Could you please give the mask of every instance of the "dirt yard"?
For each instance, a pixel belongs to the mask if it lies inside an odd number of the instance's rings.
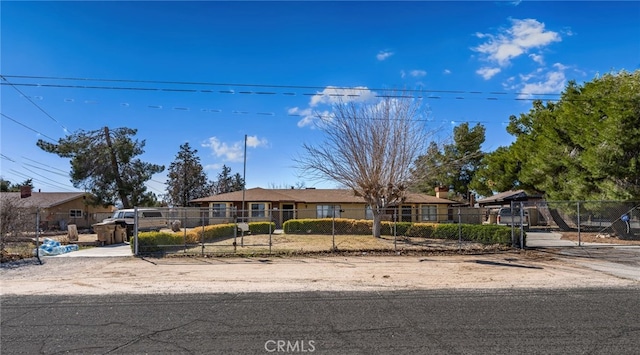
[[[605,233],[600,234],[598,233],[584,232],[580,232],[580,238],[581,242],[590,243],[606,243],[622,245],[636,245],[640,246],[640,240],[623,240]],[[578,232],[562,232],[562,239],[578,242]]]
[[[276,257],[206,257],[150,258],[123,257],[113,258],[72,258],[44,257],[44,265],[28,262],[3,264],[0,270],[0,295],[22,294],[26,295],[49,294],[128,294],[255,292],[347,291],[443,289],[534,288],[616,287],[640,287],[639,282],[584,268],[543,253],[525,251],[499,253],[483,255],[361,256]]]

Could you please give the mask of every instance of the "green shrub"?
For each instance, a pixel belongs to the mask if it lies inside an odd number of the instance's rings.
[[[184,237],[175,233],[165,232],[140,232],[138,235],[138,252],[144,254],[162,251],[164,246],[173,246],[184,245]],[[130,244],[133,252],[135,250],[135,241],[133,238]]]
[[[204,227],[204,229],[198,229],[196,233],[197,233],[197,239],[196,243],[203,242],[212,242],[219,239],[228,238],[233,237],[235,234],[236,224],[232,223],[226,223],[228,224],[209,225]]]
[[[322,219],[294,219],[286,221],[283,225],[283,229],[286,234],[332,234],[332,228],[335,228],[335,233],[345,235],[371,235],[373,228],[373,220],[360,220],[341,218],[324,218]],[[386,221],[381,221],[381,235],[393,235],[394,231],[394,222]],[[413,223],[408,222],[396,222],[395,225],[397,234],[403,236]]]
[[[485,244],[511,244],[511,229],[505,226],[491,225],[427,223],[395,222],[384,221],[381,224],[381,235],[394,235],[394,225],[398,236],[402,235],[410,237],[418,237],[457,240],[461,234],[463,241],[473,241]],[[289,234],[332,234],[332,224],[335,224],[335,234],[370,235],[372,232],[373,220],[358,220],[339,218],[334,219],[326,218],[324,219],[294,219],[286,221],[283,225],[284,233]]]
[[[410,222],[399,222],[385,221],[381,221],[381,235],[390,235],[390,236],[394,235],[394,225],[395,227],[395,231],[396,235],[405,235],[408,229],[411,227],[412,223]]]
[[[436,227],[434,224],[428,223],[415,223],[408,227],[406,231],[403,235],[410,237],[421,237],[430,238],[433,234]]]
[[[287,234],[332,234],[332,227],[333,219],[325,218],[327,219],[302,219],[290,220],[286,221],[283,225],[284,232]]]
[[[496,225],[487,225],[465,224],[460,225],[456,224],[437,224],[431,238],[446,239],[458,239],[461,235],[462,240],[479,242],[485,244],[511,244],[511,230],[509,227]]]
[[[274,222],[250,222],[249,225],[249,229],[250,233],[254,235],[259,234],[266,234],[273,233],[276,227]]]
[[[340,225],[345,225],[345,229],[339,229],[342,233],[340,234],[363,235],[372,235],[373,222],[370,220],[362,220],[344,219],[340,219]],[[338,225],[336,225],[336,229],[338,229]]]

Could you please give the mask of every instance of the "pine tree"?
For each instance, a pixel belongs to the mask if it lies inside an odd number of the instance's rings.
[[[191,148],[188,142],[180,146],[180,149],[174,161],[170,164],[167,183],[167,197],[168,203],[174,206],[188,206],[189,202],[194,199],[208,196],[212,193],[211,188],[211,184],[208,180],[199,158],[196,154],[197,150]]]

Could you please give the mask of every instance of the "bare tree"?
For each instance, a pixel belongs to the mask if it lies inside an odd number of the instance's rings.
[[[0,261],[11,260],[6,250],[7,243],[14,242],[22,242],[28,239],[29,235],[36,230],[36,209],[24,207],[20,202],[9,198],[3,198],[0,207]]]
[[[421,101],[410,96],[389,94],[378,96],[377,100],[368,102],[340,101],[333,106],[333,112],[330,117],[319,116],[318,128],[325,133],[325,140],[316,146],[303,144],[304,154],[296,160],[300,169],[313,179],[334,181],[352,190],[356,196],[362,196],[371,209],[373,216],[373,237],[380,237],[381,229],[381,218],[387,207],[401,203],[411,178],[410,168],[419,153],[423,151],[431,135],[426,131],[425,116]]]

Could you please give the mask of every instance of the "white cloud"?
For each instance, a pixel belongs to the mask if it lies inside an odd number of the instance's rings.
[[[222,142],[215,136],[210,138],[202,144],[202,146],[211,149],[213,155],[217,157],[222,157],[224,161],[235,162],[239,162],[243,160],[244,154],[244,142],[240,141],[229,144]],[[267,139],[260,139],[256,136],[247,136],[247,147],[254,148],[265,146],[268,144]]]
[[[247,136],[247,142],[246,140],[247,147],[254,148],[261,147],[265,147],[268,145],[268,141],[265,139],[260,139],[256,136]]]
[[[521,76],[522,82],[519,98],[530,98],[536,94],[556,94],[561,92],[564,90],[566,83],[565,71],[567,67],[559,63],[553,64],[554,70],[546,72],[539,70],[532,74],[524,76]]]
[[[313,111],[311,108],[301,109],[297,107],[294,107],[288,110],[289,115],[294,116],[298,116],[303,117],[297,122],[297,126],[301,128],[308,126],[314,129],[317,123],[323,120],[331,120],[331,112],[325,110],[321,112],[319,111]]]
[[[495,35],[489,34],[476,33],[477,38],[487,39],[487,41],[471,49],[485,55],[485,60],[497,64],[502,67],[509,65],[512,59],[516,58],[532,49],[544,47],[552,43],[561,41],[561,37],[557,32],[545,30],[545,24],[533,19],[511,19],[511,27]]]
[[[385,51],[380,51],[376,56],[377,60],[382,61],[386,60],[388,58],[394,54],[394,53],[390,51],[384,50]]]
[[[448,69],[444,69],[443,74],[447,75],[452,73],[451,70]]]
[[[332,104],[340,102],[361,101],[367,101],[372,99],[376,96],[372,91],[367,88],[362,86],[350,88],[343,88],[328,86],[322,91],[311,97],[309,106],[314,107],[320,104]]]
[[[305,108],[295,107],[289,108],[287,111],[289,116],[297,116],[301,117],[297,124],[300,128],[308,126],[312,128],[322,124],[323,121],[332,119],[332,112],[321,107],[328,106],[338,103],[359,102],[370,101],[376,99],[376,93],[367,88],[362,86],[349,88],[341,87],[328,86],[320,92],[318,92],[310,98],[309,107]]]
[[[409,75],[416,78],[426,76],[427,74],[427,72],[423,70],[419,70],[415,69],[417,70],[412,70],[408,72],[408,76]],[[407,76],[407,72],[406,72],[403,70],[401,70],[401,78],[405,78]]]
[[[477,70],[476,73],[480,75],[486,80],[487,80],[491,79],[494,75],[498,74],[501,70],[500,68],[496,68],[484,67]]]
[[[541,65],[544,65],[544,60],[542,55],[538,54],[532,54],[534,53],[530,54],[529,53],[529,57],[535,62]]]
[[[208,171],[211,170],[219,170],[222,168],[224,164],[220,164],[214,163],[215,164],[210,164],[203,166],[203,169]]]

